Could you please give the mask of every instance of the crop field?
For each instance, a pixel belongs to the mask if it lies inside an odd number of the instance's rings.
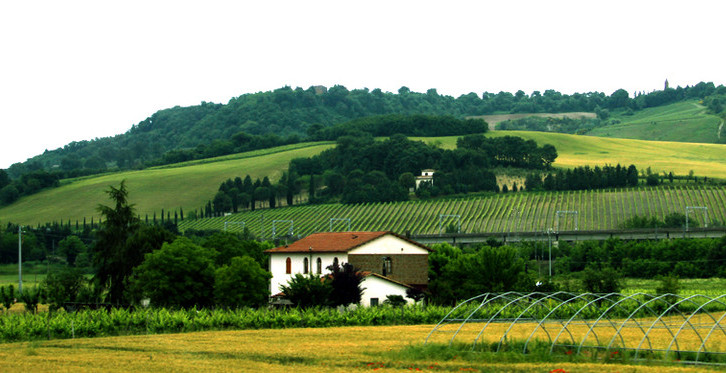
[[[592,167],[596,165],[627,165],[634,164],[639,170],[650,167],[655,173],[672,172],[676,175],[687,175],[692,169],[696,176],[703,177],[726,178],[726,144],[709,144],[621,139],[528,131],[493,131],[486,136],[516,136],[535,141],[539,144],[551,144],[557,149],[558,155],[554,166],[558,168],[571,168],[588,165]],[[455,148],[457,137],[420,138],[417,139],[451,149]]]
[[[685,213],[686,206],[707,206],[710,221],[726,222],[726,188],[705,186],[675,186],[632,189],[523,193],[509,193],[460,199],[413,201],[393,203],[372,203],[352,205],[337,204],[305,205],[243,212],[221,217],[182,221],[179,226],[180,230],[193,229],[225,229],[225,222],[237,222],[226,226],[230,231],[242,229],[242,224],[258,237],[271,238],[274,224],[276,237],[291,233],[302,236],[331,229],[331,219],[350,219],[350,230],[357,231],[389,230],[402,233],[423,234],[439,233],[439,215],[460,215],[461,233],[532,231],[545,231],[549,228],[555,228],[556,210],[578,211],[579,220],[569,217],[560,219],[558,229],[563,230],[574,229],[576,222],[579,230],[601,230],[617,228],[622,222],[633,216],[652,216],[660,219],[672,212]],[[347,221],[334,220],[331,230],[347,230]],[[691,220],[702,221],[703,217],[691,213]],[[442,222],[447,225],[455,221],[450,219]]]
[[[507,114],[497,114],[477,116],[473,116],[468,118],[476,118],[485,120],[488,124],[490,130],[495,130],[496,124],[509,120],[515,120],[533,116],[537,117],[552,118],[571,118],[575,119],[580,118],[596,118],[596,114],[593,112],[570,112],[566,113],[529,113]]]
[[[586,134],[593,136],[665,141],[699,142],[706,143],[714,143],[718,138],[717,134],[721,120],[718,116],[708,114],[705,107],[694,101],[681,102],[663,106],[646,109],[636,112],[632,116],[618,115],[614,117],[622,122],[620,123],[594,129]]]
[[[330,372],[371,371],[391,372],[396,371],[442,371],[446,372],[477,371],[549,372],[557,369],[561,372],[598,372],[603,371],[660,372],[665,369],[675,372],[696,372],[703,368],[658,363],[644,365],[611,359],[606,363],[597,358],[580,356],[553,356],[481,353],[477,354],[443,348],[425,349],[420,347],[433,325],[410,326],[306,328],[206,332],[42,341],[3,344],[0,354],[6,371],[87,371],[91,372],[122,371],[164,371],[187,372],[212,371],[279,372],[302,371]]]
[[[287,168],[290,160],[297,157],[309,157],[333,146],[329,143],[315,143],[313,144],[299,144],[245,153],[240,155],[220,157],[218,161],[210,160],[189,162],[185,164],[154,168],[138,171],[128,171],[70,181],[59,187],[46,190],[31,196],[22,198],[18,202],[0,209],[0,222],[12,222],[22,224],[34,224],[72,219],[75,224],[75,219],[87,218],[89,222],[93,215],[97,223],[99,215],[96,207],[100,204],[108,204],[108,198],[105,192],[111,185],[117,187],[122,180],[126,180],[131,203],[135,204],[138,214],[151,214],[155,211],[160,214],[161,209],[172,210],[182,208],[187,211],[201,207],[214,196],[221,182],[231,177],[249,175],[254,178],[269,176],[271,180],[277,180]]]

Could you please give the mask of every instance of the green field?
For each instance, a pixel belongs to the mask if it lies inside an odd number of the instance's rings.
[[[0,209],[0,222],[13,222],[23,224],[34,224],[62,220],[87,218],[89,222],[92,215],[98,223],[99,214],[95,208],[100,204],[108,204],[108,199],[105,192],[111,184],[117,187],[122,180],[126,180],[131,202],[135,204],[138,214],[151,214],[155,211],[160,214],[161,209],[171,210],[181,208],[187,211],[202,207],[216,192],[221,182],[227,179],[248,174],[254,178],[268,176],[273,180],[278,179],[293,157],[308,157],[333,146],[329,143],[316,143],[314,144],[300,144],[222,157],[214,160],[196,161],[177,167],[166,166],[138,171],[128,171],[66,182],[60,187],[46,190],[32,196],[26,197],[11,205]]]
[[[726,187],[682,186],[649,188],[582,191],[522,193],[513,193],[445,200],[412,201],[393,203],[371,203],[355,205],[334,204],[308,205],[249,211],[222,217],[182,221],[179,226],[180,230],[193,229],[224,229],[226,222],[244,222],[244,226],[259,237],[268,238],[272,237],[273,220],[293,222],[275,222],[275,235],[287,235],[292,224],[293,234],[304,236],[314,232],[329,231],[332,218],[349,218],[352,231],[372,231],[389,230],[400,233],[425,234],[439,233],[439,215],[461,215],[461,231],[467,233],[487,232],[542,231],[555,227],[555,215],[558,210],[579,211],[577,225],[580,230],[596,230],[613,229],[632,216],[655,216],[662,220],[665,215],[672,212],[684,213],[686,206],[708,206],[709,221],[726,221]],[[562,218],[558,225],[560,230],[575,229],[575,220]],[[347,229],[347,223],[335,221],[334,231]],[[241,230],[242,224],[228,225],[228,230]],[[692,220],[703,220],[702,216],[691,215]]]
[[[310,156],[332,147],[332,142],[298,144],[252,152],[135,171],[130,171],[63,181],[61,187],[46,190],[32,196],[21,198],[18,202],[0,209],[0,222],[11,222],[23,224],[41,224],[54,221],[83,221],[84,217],[90,222],[92,216],[97,223],[99,217],[96,207],[109,202],[104,191],[111,185],[118,186],[121,180],[127,180],[131,201],[142,216],[181,208],[188,212],[200,208],[213,197],[220,183],[226,179],[249,174],[254,178],[268,176],[272,181],[277,180],[293,158]],[[587,165],[624,164],[635,164],[640,170],[650,166],[656,172],[665,171],[684,176],[692,169],[696,176],[726,178],[726,145],[657,142],[523,131],[494,131],[489,136],[515,135],[534,140],[541,144],[549,143],[557,148],[559,155],[554,166],[566,168]],[[419,138],[427,142],[439,144],[446,148],[454,148],[457,136],[434,138]]]
[[[516,136],[535,141],[539,144],[552,144],[558,150],[558,157],[554,163],[554,167],[569,168],[588,165],[626,165],[635,164],[640,170],[649,167],[655,172],[672,172],[677,175],[687,175],[692,169],[696,176],[705,176],[719,178],[726,178],[726,145],[716,144],[704,144],[605,138],[598,137],[527,131],[493,131],[487,136]],[[455,148],[457,136],[434,138],[417,138],[424,141],[438,144],[446,148]]]
[[[587,133],[586,135],[606,137],[666,141],[713,143],[717,141],[719,125],[722,120],[718,117],[707,113],[705,107],[701,105],[695,100],[691,100],[637,111],[631,116],[617,114],[612,117],[622,122],[618,124],[597,128]]]

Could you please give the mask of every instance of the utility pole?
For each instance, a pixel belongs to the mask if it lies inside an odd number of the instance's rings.
[[[18,269],[19,277],[18,292],[22,294],[22,228],[19,224],[18,229]]]

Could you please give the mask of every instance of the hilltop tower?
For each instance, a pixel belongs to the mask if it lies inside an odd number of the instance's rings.
[[[667,79],[666,78],[664,86],[664,90],[667,90],[669,87],[669,83]]]

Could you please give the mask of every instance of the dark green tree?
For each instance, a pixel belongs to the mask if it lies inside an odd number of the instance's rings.
[[[362,275],[351,263],[344,263],[340,266],[336,261],[326,268],[331,271],[330,276],[330,281],[332,289],[330,296],[330,302],[332,306],[346,306],[350,304],[359,304],[361,300],[363,290],[360,285],[363,279]]]
[[[75,266],[76,259],[78,255],[86,251],[86,246],[76,235],[72,235],[65,238],[59,242],[59,253],[65,256],[68,264],[71,266]]]
[[[213,292],[215,277],[214,259],[217,253],[213,250],[199,246],[186,237],[181,237],[170,243],[164,243],[160,249],[145,255],[145,260],[134,271],[133,289],[142,297],[148,297],[155,306],[175,307],[210,306],[213,302]]]
[[[285,299],[289,300],[292,304],[298,307],[305,308],[320,306],[326,306],[330,305],[330,295],[332,291],[332,287],[329,280],[325,280],[311,274],[305,275],[298,273],[290,279],[286,285],[281,285],[280,287]]]
[[[225,308],[248,307],[258,307],[266,304],[269,296],[269,281],[271,274],[263,269],[255,260],[247,256],[238,257],[232,257],[230,264],[221,267],[216,270],[215,275],[214,295],[216,304]]]
[[[94,265],[97,270],[94,279],[100,287],[108,291],[107,302],[118,304],[123,302],[127,281],[133,270],[139,263],[131,261],[126,241],[139,229],[139,223],[132,204],[128,202],[128,193],[124,179],[118,188],[111,186],[106,192],[113,203],[112,207],[103,205],[99,205],[97,209],[101,213],[103,222],[97,232],[97,241],[93,247],[94,259]]]

